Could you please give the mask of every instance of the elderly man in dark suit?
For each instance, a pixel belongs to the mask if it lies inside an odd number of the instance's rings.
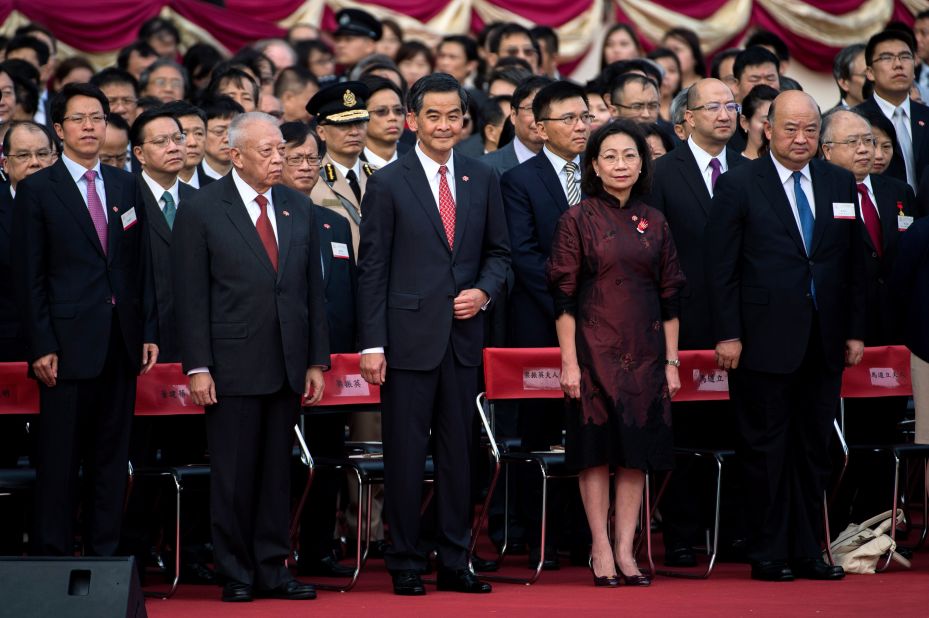
[[[467,109],[467,94],[453,77],[438,72],[415,82],[408,96],[408,123],[418,136],[417,147],[398,161],[372,176],[363,204],[359,274],[359,322],[362,376],[370,383],[382,385],[386,512],[391,525],[392,545],[385,556],[396,594],[425,595],[420,573],[427,563],[419,548],[423,466],[432,433],[436,470],[436,509],[438,518],[439,588],[465,592],[490,592],[490,585],[480,582],[468,568],[468,547],[470,540],[470,455],[474,402],[482,353],[484,320],[481,312],[500,293],[509,261],[507,234],[497,178],[491,168],[451,152]]]
[[[288,554],[289,468],[294,426],[300,410],[301,394],[310,404],[320,401],[324,387],[322,372],[329,365],[329,346],[315,216],[308,198],[293,190],[279,185],[285,147],[275,118],[258,112],[237,116],[228,128],[233,171],[201,190],[177,212],[172,247],[175,299],[183,367],[190,377],[190,390],[194,403],[207,406],[207,432],[211,455],[211,509],[216,571],[224,580],[223,601],[251,601],[255,595],[297,600],[315,598],[314,587],[295,581],[284,566]]]
[[[157,326],[147,244],[145,211],[137,201],[136,179],[128,173],[99,163],[98,155],[106,130],[108,100],[96,86],[70,83],[56,96],[50,108],[54,127],[64,146],[59,162],[34,174],[18,185],[12,229],[13,245],[12,262],[19,306],[25,328],[31,372],[39,381],[41,423],[37,451],[36,514],[34,548],[40,554],[69,555],[73,552],[73,506],[79,491],[78,463],[83,461],[83,478],[91,496],[84,509],[86,529],[82,537],[88,555],[113,555],[118,544],[126,482],[129,440],[137,375],[150,369],[158,359]]]
[[[723,81],[711,78],[698,81],[688,90],[684,120],[689,136],[684,144],[656,160],[649,204],[664,213],[667,218],[688,283],[681,295],[680,327],[680,348],[684,350],[704,350],[714,346],[704,267],[705,233],[716,183],[723,174],[747,161],[738,151],[726,146],[735,132],[739,109],[729,88]],[[698,487],[703,479],[700,469],[682,466],[675,470],[662,506],[665,540],[665,563],[669,566],[694,566],[696,562],[693,546],[700,543]],[[727,436],[719,429],[730,410],[728,402],[673,403],[672,410],[679,413],[674,419],[675,446],[698,446],[727,445]]]
[[[706,228],[706,273],[719,367],[729,370],[730,395],[736,409],[742,444],[740,451],[746,478],[745,495],[751,536],[749,550],[753,579],[790,582],[794,577],[837,580],[845,575],[841,567],[827,565],[821,557],[823,495],[830,471],[829,449],[844,365],[861,362],[865,326],[863,266],[854,177],[848,172],[815,158],[820,130],[820,111],[810,96],[796,90],[781,93],[772,104],[765,127],[772,153],[724,174],[716,184],[710,219]]]

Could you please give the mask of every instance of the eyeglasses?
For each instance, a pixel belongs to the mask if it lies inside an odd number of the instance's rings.
[[[574,126],[579,120],[586,125],[590,125],[594,119],[594,116],[588,113],[585,113],[580,115],[574,114],[568,114],[560,117],[550,118],[542,118],[538,121],[551,121],[560,122],[567,126]]]
[[[289,155],[285,157],[285,163],[291,167],[297,167],[302,165],[304,161],[311,167],[315,168],[320,166],[322,159],[320,156],[305,154],[307,155],[296,154],[294,155]]]
[[[660,102],[649,102],[647,103],[635,103],[631,105],[626,105],[618,103],[615,103],[616,106],[622,108],[632,110],[633,112],[640,113],[646,109],[652,113],[658,112],[660,108]]]
[[[172,142],[177,145],[185,145],[187,137],[182,131],[171,135],[162,135],[143,142],[143,144],[151,144],[158,148],[164,148],[168,146],[169,142]]]
[[[869,147],[875,146],[875,139],[870,135],[853,135],[842,141],[824,141],[823,145],[841,145],[850,147],[854,147],[860,144]]]
[[[180,89],[184,86],[184,82],[182,79],[176,78],[171,79],[167,78],[154,78],[151,82],[155,87],[162,88],[170,86],[172,88],[176,88]]]
[[[599,155],[598,157],[606,166],[614,166],[618,163],[620,159],[627,165],[635,165],[641,158],[638,153],[628,152],[621,155],[621,156],[613,154]]]
[[[380,118],[384,118],[391,114],[395,116],[402,117],[405,115],[405,108],[402,106],[397,106],[389,107],[383,106],[368,110],[370,114]]]
[[[517,106],[516,110],[520,111],[523,111],[532,112],[532,106],[530,103],[529,105],[525,105]]]
[[[7,99],[14,97],[15,93],[14,88],[6,88],[0,89],[0,95],[2,95],[2,98]]]
[[[687,108],[691,111],[695,111],[704,110],[714,114],[719,112],[721,108],[725,108],[726,112],[732,114],[737,114],[741,112],[741,105],[734,102],[723,103],[715,102],[710,102],[703,105],[690,108]]]
[[[63,117],[63,121],[69,121],[82,126],[89,120],[92,125],[99,125],[106,122],[106,115],[102,114],[76,114]]]
[[[901,64],[905,64],[914,60],[914,56],[910,51],[906,51],[897,54],[885,53],[880,54],[872,60],[872,63],[891,63],[898,60]]]
[[[269,146],[265,146],[258,148],[252,148],[263,158],[268,158],[272,156],[276,152],[282,157],[284,157],[286,152],[286,147],[282,144],[276,147]]]
[[[137,103],[137,99],[134,97],[126,96],[124,97],[116,97],[108,98],[108,101],[111,108],[118,105],[127,106],[135,105]]]
[[[101,163],[119,168],[124,168],[129,154],[109,155],[100,154],[99,157]]]
[[[17,152],[7,156],[20,164],[28,163],[34,156],[40,163],[46,163],[51,160],[54,154],[50,149],[42,149],[37,151],[25,151]]]
[[[517,56],[521,54],[528,57],[535,57],[536,53],[535,49],[532,46],[520,48],[521,47],[508,47],[500,50],[500,54],[504,56]]]

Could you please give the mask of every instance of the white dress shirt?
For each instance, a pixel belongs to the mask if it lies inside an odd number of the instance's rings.
[[[893,124],[894,120],[893,116],[897,107],[902,108],[904,117],[906,121],[905,125],[912,143],[912,132],[911,119],[910,100],[909,96],[898,106],[882,98],[874,92],[873,98],[882,112],[889,121]]]
[[[856,182],[856,190],[858,184],[863,184],[866,186],[871,202],[874,206],[874,210],[877,214],[877,215],[880,220],[880,212],[878,207],[876,198],[871,181],[870,175],[868,175],[860,183]],[[863,222],[864,219],[862,210],[863,206],[861,202],[861,194],[857,193],[858,197],[859,211],[859,215]]]
[[[182,182],[195,189],[200,189],[199,175],[199,171],[195,168],[193,173],[189,179],[189,180],[185,181],[178,179]]]
[[[350,169],[355,172],[356,179],[359,179],[359,188],[360,186],[360,179],[362,171],[361,163],[360,159],[356,159],[355,164],[350,168],[347,167],[341,164],[330,157],[330,161],[347,182],[347,174]]]
[[[88,185],[84,175],[90,169],[96,170],[95,186],[96,192],[103,207],[102,209],[108,222],[108,212],[106,206],[106,196],[104,183],[101,171],[101,166],[98,158],[92,168],[87,168],[69,158],[66,154],[62,153],[61,159],[72,178],[76,184],[80,192],[85,204],[89,208],[87,199],[88,189]]]
[[[714,158],[720,161],[720,174],[724,173],[728,171],[728,165],[726,157],[726,149],[724,146],[719,155],[714,156],[707,152],[694,142],[692,136],[688,138],[687,143],[696,161],[699,170],[710,196],[714,194],[712,182],[712,167],[709,165]]]
[[[771,154],[771,157],[785,191],[788,200],[798,228],[803,239],[803,231],[801,226],[794,188],[793,171],[785,167]],[[800,170],[801,176],[800,184],[810,206],[814,220],[816,215],[815,202],[810,168],[808,163]]]
[[[163,194],[167,191],[172,198],[176,209],[179,204],[179,185],[180,181],[176,178],[174,183],[170,188],[166,189],[149,176],[144,170],[140,175],[153,194],[160,209],[163,213],[166,205],[163,199]]]
[[[520,138],[514,136],[512,141],[514,148],[514,152],[519,163],[523,163],[536,155],[537,154],[523,144],[519,139]]]
[[[548,149],[547,145],[543,147],[543,151],[553,167],[567,199],[568,196],[567,179],[564,169],[568,161]],[[571,161],[577,166],[574,174],[576,183],[580,183],[581,174],[580,171],[580,156],[578,155]]]
[[[209,165],[208,161],[204,157],[203,162],[202,169],[206,176],[215,179],[219,179],[226,175],[222,173],[215,170]]]
[[[398,153],[396,148],[392,156],[388,161],[384,159],[366,147],[365,147],[363,151],[366,161],[377,169],[381,169],[391,163],[398,159]]]

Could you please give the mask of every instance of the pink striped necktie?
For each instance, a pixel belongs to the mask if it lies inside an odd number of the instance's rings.
[[[88,170],[84,175],[87,185],[87,205],[99,240],[101,244],[104,255],[108,253],[108,231],[106,215],[104,211],[104,207],[96,190],[95,184],[95,180],[97,173],[95,170]]]
[[[456,208],[447,177],[448,170],[447,166],[443,165],[439,168],[440,179],[439,188],[439,211],[450,249],[454,248],[455,227],[456,219]]]

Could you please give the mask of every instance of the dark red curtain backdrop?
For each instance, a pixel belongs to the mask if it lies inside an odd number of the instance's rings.
[[[207,31],[229,49],[234,51],[256,39],[280,35],[285,31],[276,24],[292,14],[303,4],[302,0],[227,0],[223,9],[198,0],[80,0],[72,2],[61,0],[0,0],[0,20],[5,20],[14,10],[48,27],[67,45],[90,53],[114,51],[133,41],[140,25],[147,19],[157,15],[163,7],[169,7],[179,15]],[[829,71],[836,49],[796,34],[776,21],[756,3],[753,8],[749,27],[758,26],[771,30],[784,38],[796,60],[815,70]],[[590,9],[593,1],[545,0],[493,0],[494,5],[540,24],[559,26]],[[447,3],[443,0],[376,0],[376,4],[426,22],[436,16]],[[652,0],[659,5],[695,19],[707,18],[722,6],[726,0]],[[855,11],[865,0],[802,0],[835,16]],[[892,0],[894,4],[893,18],[912,24],[913,16],[900,0]],[[325,8],[322,27],[333,27],[332,10]],[[628,21],[622,10],[616,5],[615,13],[617,20]],[[472,26],[479,27],[482,20],[473,12]],[[644,40],[646,47],[650,48],[657,42]],[[734,33],[735,41],[743,33]]]

